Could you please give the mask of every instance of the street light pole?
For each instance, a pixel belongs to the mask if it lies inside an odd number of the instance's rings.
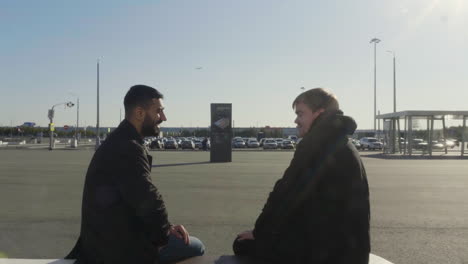
[[[73,96],[76,97],[77,112],[76,115],[76,124],[74,133],[74,137],[73,142],[71,146],[71,147],[76,148],[78,147],[78,142],[79,124],[79,96],[76,94],[70,91],[69,93]]]
[[[48,112],[48,117],[50,121],[49,127],[50,139],[49,146],[49,150],[53,150],[55,146],[54,137],[54,125],[53,120],[55,111],[54,110],[55,106],[61,105],[65,105],[65,107],[72,107],[75,105],[71,102],[64,102],[66,103],[61,103],[53,105],[51,109]]]
[[[396,111],[396,59],[395,52],[392,51],[393,57],[393,109],[395,113]]]
[[[99,125],[99,58],[97,61],[97,117],[96,134],[96,139],[95,150],[97,150],[100,145],[100,137],[99,132],[100,128]]]
[[[77,99],[77,120],[75,134],[75,140],[78,140],[79,124],[79,96]]]
[[[396,112],[396,59],[395,52],[393,51],[388,51],[386,52],[392,53],[393,57],[393,112]],[[396,138],[399,138],[399,134],[398,137],[395,137],[396,133],[396,125],[397,121],[396,117],[392,119],[392,138],[391,136],[392,144],[392,153],[395,153],[396,151]]]
[[[78,140],[79,124],[79,96],[76,94],[72,92],[68,92],[73,96],[76,97],[77,101],[76,103],[77,107],[77,115],[75,131],[74,135],[74,139],[77,140]]]
[[[377,45],[381,40],[377,38],[372,38],[374,39],[371,39],[370,43],[374,43],[374,134],[376,134],[376,113],[377,109],[376,98],[376,77],[377,73],[376,58],[376,47]]]

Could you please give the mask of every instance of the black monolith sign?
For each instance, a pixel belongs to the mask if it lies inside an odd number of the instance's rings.
[[[232,104],[211,104],[211,124],[210,135],[211,139],[210,162],[232,162],[232,148],[231,144],[232,136]]]

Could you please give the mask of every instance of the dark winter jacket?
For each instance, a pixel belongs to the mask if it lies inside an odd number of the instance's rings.
[[[324,264],[367,264],[370,251],[370,236],[369,231],[370,213],[368,184],[365,170],[357,150],[348,140],[347,136],[353,133],[356,128],[356,124],[352,118],[343,115],[339,112],[322,114],[313,124],[310,130],[298,145],[292,161],[281,179],[277,182],[256,222],[254,232],[256,252],[259,258],[268,259],[271,263]]]
[[[82,205],[82,213],[80,237],[75,247],[66,258],[77,258],[77,263],[94,264],[149,264],[153,264],[157,261],[158,255],[157,247],[167,244],[170,225],[165,205],[156,187],[152,182],[151,177],[152,157],[148,154],[141,138],[132,124],[124,120],[115,131],[110,134],[94,155],[88,169],[85,181]]]

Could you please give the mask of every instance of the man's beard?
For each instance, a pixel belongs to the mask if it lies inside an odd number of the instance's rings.
[[[158,136],[160,132],[160,128],[157,125],[161,124],[163,121],[164,120],[160,120],[156,122],[155,122],[152,120],[147,116],[146,116],[142,126],[142,133],[143,137]]]

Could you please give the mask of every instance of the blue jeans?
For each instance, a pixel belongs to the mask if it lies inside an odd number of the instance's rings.
[[[159,261],[161,264],[165,264],[196,256],[200,256],[204,254],[205,248],[204,244],[196,237],[189,236],[189,244],[187,245],[180,239],[173,235],[170,235],[168,243],[165,247],[160,250],[159,255]]]

